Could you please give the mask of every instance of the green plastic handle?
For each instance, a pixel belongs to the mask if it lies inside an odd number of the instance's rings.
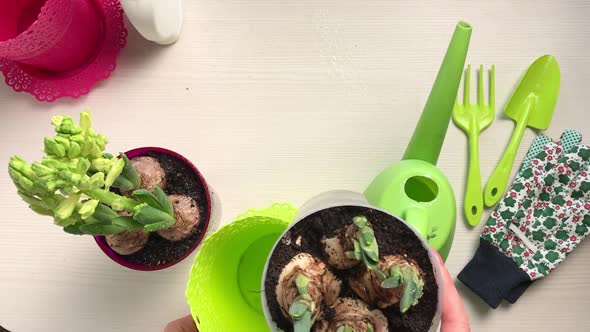
[[[483,212],[483,199],[481,178],[479,160],[479,131],[477,125],[474,124],[475,131],[469,134],[469,167],[467,183],[464,201],[464,213],[468,223],[472,226],[476,226],[481,219]]]
[[[419,207],[409,207],[404,213],[404,219],[414,228],[415,228],[418,233],[424,235],[428,233],[428,217],[427,212],[423,209]]]
[[[521,118],[517,121],[515,129],[509,144],[500,162],[487,183],[484,194],[484,201],[487,207],[492,207],[497,203],[503,195],[507,187],[516,155],[529,119],[532,102],[529,102],[527,106],[521,114]]]

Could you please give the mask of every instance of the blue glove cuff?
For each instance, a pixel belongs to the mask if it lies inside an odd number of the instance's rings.
[[[524,282],[530,282],[530,278],[525,272],[521,270],[513,260],[502,253],[493,245],[481,238],[480,239],[480,245],[471,261],[465,267],[458,276],[458,279],[475,293],[491,307],[496,309],[504,297],[509,295],[510,291]]]

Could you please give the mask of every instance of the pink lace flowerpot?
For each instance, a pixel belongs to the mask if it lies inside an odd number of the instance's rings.
[[[131,150],[125,153],[129,159],[141,156],[149,156],[157,159],[166,172],[166,186],[163,190],[168,194],[185,194],[195,199],[200,211],[200,222],[195,233],[187,239],[175,242],[163,243],[164,240],[155,233],[151,233],[145,248],[132,255],[120,255],[109,246],[104,236],[94,236],[95,240],[99,247],[107,256],[120,265],[134,270],[145,271],[161,270],[172,266],[180,262],[188,256],[199,246],[208,230],[213,227],[211,220],[216,221],[219,208],[219,203],[201,173],[189,160],[177,153],[166,149],[154,147],[145,147]],[[175,255],[167,258],[163,258],[160,264],[152,264],[159,259],[153,257],[160,255],[167,257],[167,252]],[[150,261],[149,265],[143,261]]]
[[[29,93],[41,101],[52,102],[62,97],[71,97],[75,98],[88,93],[96,83],[109,77],[116,65],[116,58],[126,42],[127,33],[123,20],[123,13],[119,0],[0,0],[0,70],[4,75],[6,83],[16,91]]]

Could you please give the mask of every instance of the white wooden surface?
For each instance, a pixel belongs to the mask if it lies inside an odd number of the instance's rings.
[[[535,58],[548,52],[556,56],[562,69],[562,90],[549,134],[556,138],[566,128],[575,127],[590,137],[590,117],[587,109],[590,72],[590,3],[586,1],[482,1],[212,0],[207,1],[187,0],[184,32],[178,44],[164,48],[143,41],[133,29],[114,76],[83,98],[44,105],[0,85],[0,165],[5,165],[14,153],[33,161],[41,157],[42,137],[52,133],[48,122],[53,114],[76,114],[88,106],[94,110],[95,127],[111,138],[109,149],[114,152],[147,145],[163,146],[184,154],[199,167],[223,199],[223,223],[249,207],[263,207],[275,201],[289,201],[297,205],[321,191],[340,188],[361,191],[380,170],[400,158],[428,94],[457,19],[465,19],[474,25],[468,63],[497,65],[497,120],[481,137],[481,166],[485,184],[506,144],[514,124],[500,113],[519,77]],[[91,331],[160,331],[166,322],[189,312],[183,295],[192,257],[175,267],[160,272],[142,273],[121,268],[101,253],[91,238],[66,235],[46,218],[34,215],[18,198],[5,170],[0,176],[0,325],[16,332]],[[582,244],[554,274],[534,285],[517,304],[492,310],[459,284],[475,331],[588,331],[590,244]],[[466,137],[451,124],[439,163],[454,187],[460,209],[466,175]],[[472,256],[482,225],[472,230],[459,217],[454,245],[447,265],[455,276]],[[521,160],[535,133],[528,129],[517,159]]]

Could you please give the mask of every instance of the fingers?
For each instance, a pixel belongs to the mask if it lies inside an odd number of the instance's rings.
[[[461,299],[457,291],[451,275],[444,265],[444,263],[438,252],[434,251],[435,252],[440,264],[444,291],[443,308],[441,323],[441,332],[470,332],[470,327],[469,320]]]
[[[189,315],[184,317],[168,323],[164,330],[164,332],[198,332],[192,316]]]
[[[531,162],[539,153],[543,151],[543,147],[553,141],[547,136],[541,135],[536,136],[531,145],[519,172],[519,176],[525,168],[529,166]]]
[[[582,134],[576,130],[572,129],[566,129],[562,134],[560,138],[560,143],[563,147],[564,148],[564,152],[568,152],[569,150],[573,148],[577,145],[581,143],[582,138]]]

